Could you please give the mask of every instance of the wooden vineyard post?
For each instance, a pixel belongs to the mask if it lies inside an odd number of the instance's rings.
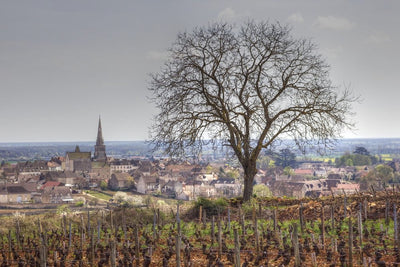
[[[277,229],[277,208],[274,208],[273,213],[273,227],[275,233]]]
[[[113,219],[112,216],[113,218],[112,214],[112,210],[110,210],[110,229],[112,233],[113,231]]]
[[[122,227],[124,235],[124,240],[127,241],[127,228],[126,223],[125,208],[124,211],[122,214]]]
[[[368,218],[367,213],[368,215],[368,201],[366,198],[364,201],[364,219],[367,220]]]
[[[88,216],[87,221],[87,231],[88,235],[89,235],[91,231],[89,230],[91,230],[90,227],[91,227],[90,222],[90,212],[88,208],[87,213],[87,218]]]
[[[110,245],[111,245],[111,258],[110,256],[111,263],[111,267],[116,267],[116,242],[114,238],[113,238]]]
[[[334,206],[335,205],[331,204],[331,210],[330,208],[331,216],[331,228],[334,229],[335,227],[335,223],[334,210]]]
[[[12,243],[11,234],[11,230],[9,230],[8,233],[8,260],[11,264],[12,260],[12,254],[11,256],[12,250]],[[40,226],[37,228],[39,228],[38,233],[39,231],[39,236],[41,235],[40,230]]]
[[[230,206],[228,206],[227,216],[228,218],[228,230],[230,233],[231,228],[231,224],[230,211]]]
[[[63,216],[63,228],[62,226],[63,230],[63,234],[66,239],[66,233],[67,223],[65,213]]]
[[[215,232],[214,227],[215,229],[214,225],[215,226],[214,216],[212,216],[211,229],[210,233],[211,237],[211,246],[213,246],[215,237]]]
[[[345,194],[344,196],[344,218],[348,217],[347,216],[347,198]]]
[[[322,246],[324,250],[325,248],[325,223],[324,208],[324,204],[322,204],[321,209],[321,230],[322,242]]]
[[[362,210],[361,212],[362,206],[360,202],[360,209],[358,213],[358,228],[360,248],[360,253],[359,251],[360,257],[360,262],[362,262],[363,255],[362,254],[362,243],[363,241],[362,236],[363,232],[362,225]]]
[[[207,210],[203,209],[202,220],[203,225],[203,229],[206,229],[206,218],[207,216],[206,211]]]
[[[303,209],[303,203],[300,203],[299,210],[299,216],[300,224],[301,234],[304,234],[304,224]]]
[[[393,245],[397,246],[398,244],[398,227],[397,212],[397,208],[395,202],[393,205],[393,212],[394,228],[394,240],[395,244]]]
[[[242,231],[242,237],[244,238],[246,235],[245,220],[245,216],[244,211],[242,215],[241,213],[240,220]]]
[[[241,205],[239,205],[238,216],[238,222],[240,223],[242,234],[243,237],[244,235],[244,230],[245,232],[243,221],[242,219],[243,215],[242,217],[242,212]]]
[[[41,225],[40,221],[38,221],[39,235],[40,244],[39,247],[40,266],[41,267],[46,267],[47,263],[47,255],[46,251],[47,251],[46,247],[47,239],[46,233],[43,233],[41,227]]]
[[[94,266],[95,252],[95,245],[94,238],[95,240],[94,233],[94,229],[92,229],[92,231],[90,233],[90,254],[89,261],[91,266]]]
[[[256,247],[256,251],[258,257],[260,251],[259,242],[258,224],[258,220],[257,215],[254,211],[253,216],[254,223],[253,221],[253,223],[255,239]]]
[[[238,233],[237,228],[234,228],[234,239],[235,247],[234,252],[235,256],[234,261],[234,266],[236,267],[240,267],[240,245]]]
[[[155,244],[157,237],[157,215],[155,210],[154,209],[153,220],[153,238],[154,244]]]
[[[80,226],[81,234],[81,239],[80,248],[82,252],[83,250],[83,246],[85,237],[84,239],[84,226],[83,221],[83,217],[81,214],[81,228]]]
[[[351,267],[353,267],[353,249],[352,251],[353,243],[353,232],[351,218],[349,215],[348,226],[349,231],[348,229],[349,234],[348,241],[349,250],[348,257],[349,262],[348,266]]]
[[[295,265],[296,267],[300,267],[301,265],[300,253],[299,248],[298,232],[297,225],[295,222],[293,225],[293,238],[292,236],[294,252],[295,260]]]
[[[140,260],[140,246],[138,230],[138,226],[136,224],[135,229],[135,254],[136,266],[139,266]]]
[[[176,217],[177,227],[176,246],[176,267],[180,267],[180,260],[181,242],[181,231],[180,226],[179,209],[179,202],[177,205],[177,213]]]
[[[19,242],[21,242],[20,233],[20,228],[19,217],[17,217],[16,220],[16,240],[19,248],[21,247],[21,243]]]
[[[72,223],[70,219],[69,226],[69,238],[68,249],[72,248],[71,247],[72,239]]]
[[[202,211],[203,207],[201,205],[199,208],[199,223],[202,222]]]
[[[386,200],[385,213],[385,223],[387,227],[389,224],[389,205],[390,207],[389,202],[390,201]]]
[[[98,220],[97,231],[97,242],[99,242],[101,237],[101,226],[100,219]]]
[[[217,228],[218,226],[218,258],[221,259],[222,257],[222,230],[220,217],[218,217]]]

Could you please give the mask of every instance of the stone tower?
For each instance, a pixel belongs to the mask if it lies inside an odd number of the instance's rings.
[[[95,148],[94,157],[94,161],[105,162],[107,159],[106,155],[104,142],[102,132],[101,119],[99,116],[98,131],[97,138]]]

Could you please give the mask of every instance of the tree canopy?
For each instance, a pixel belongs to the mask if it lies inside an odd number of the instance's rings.
[[[329,67],[317,50],[315,44],[307,39],[294,38],[290,32],[290,28],[276,23],[248,21],[239,27],[226,23],[217,23],[178,34],[177,39],[170,49],[169,57],[162,69],[157,73],[152,74],[149,88],[153,95],[153,101],[159,109],[151,129],[151,139],[156,148],[162,148],[170,155],[181,155],[189,150],[193,153],[200,151],[205,141],[222,140],[223,144],[230,147],[243,168],[244,174],[244,200],[249,200],[252,195],[254,177],[257,172],[256,161],[262,149],[267,149],[276,141],[283,138],[292,138],[300,148],[310,144],[319,147],[326,147],[338,136],[343,128],[351,126],[348,116],[354,99],[347,89],[340,92],[333,86],[329,78]]]

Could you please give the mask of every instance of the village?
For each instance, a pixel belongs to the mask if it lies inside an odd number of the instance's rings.
[[[238,197],[242,194],[243,187],[242,170],[238,167],[233,167],[223,162],[194,162],[165,158],[158,159],[141,157],[129,159],[122,159],[107,157],[102,132],[101,120],[99,118],[98,131],[94,155],[90,152],[81,151],[78,145],[74,151],[66,152],[65,157],[54,157],[49,160],[40,160],[21,162],[10,164],[3,163],[1,167],[0,202],[4,204],[19,203],[71,203],[75,201],[74,194],[88,189],[93,190],[99,190],[124,191],[132,194],[147,195],[184,200],[195,200],[200,197],[212,198],[227,197],[225,198]],[[325,196],[329,195],[348,194],[369,190],[375,186],[375,190],[383,189],[383,185],[378,178],[374,184],[367,183],[365,177],[370,177],[374,166],[346,166],[338,167],[330,162],[316,161],[306,161],[297,163],[296,168],[288,168],[265,166],[259,166],[255,181],[254,194],[261,196],[290,197],[296,198]],[[392,162],[392,167],[396,168],[396,164]]]

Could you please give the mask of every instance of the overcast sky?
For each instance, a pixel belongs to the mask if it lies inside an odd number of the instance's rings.
[[[351,88],[363,101],[354,105],[356,130],[344,133],[344,137],[357,138],[384,137],[400,137],[400,123],[397,119],[400,112],[398,80],[400,67],[400,54],[399,50],[400,0],[376,0],[245,0],[183,0],[123,1],[117,0],[35,1],[0,0],[0,142],[45,141],[96,141],[98,115],[102,118],[103,134],[105,141],[130,140],[148,140],[148,129],[156,110],[148,100],[148,74],[159,70],[165,59],[167,50],[180,32],[221,20],[239,24],[247,19],[276,21],[291,25],[294,36],[311,38],[319,47],[319,51],[331,66],[331,79],[338,86]]]

